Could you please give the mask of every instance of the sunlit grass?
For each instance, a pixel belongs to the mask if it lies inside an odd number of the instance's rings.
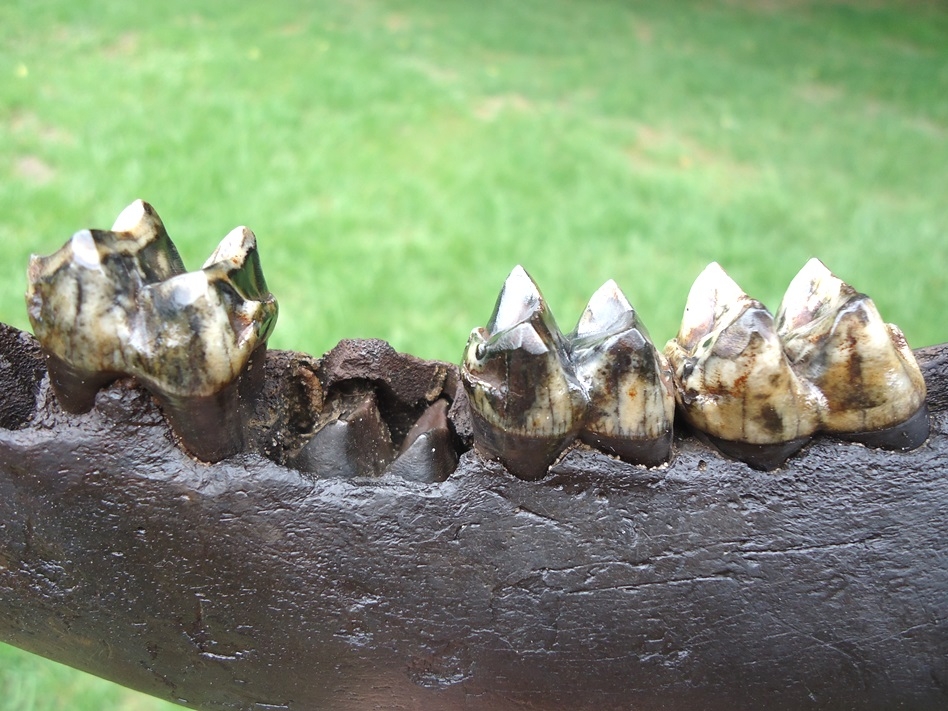
[[[643,2],[536,0],[478,3],[457,0],[226,4],[204,1],[143,4],[63,1],[0,5],[0,231],[7,256],[0,264],[0,319],[25,328],[24,271],[29,252],[52,252],[77,228],[108,227],[120,209],[137,196],[155,204],[189,265],[197,268],[229,228],[244,223],[258,234],[266,276],[282,307],[273,346],[323,353],[342,337],[377,336],[418,355],[456,361],[471,327],[484,323],[506,273],[521,262],[539,282],[564,328],[571,328],[588,296],[608,277],[619,281],[659,343],[674,335],[690,282],[709,261],[719,260],[747,291],[775,308],[788,281],[814,255],[877,302],[884,316],[902,326],[913,346],[948,340],[943,312],[948,249],[948,11],[936,4],[873,3]],[[33,688],[37,699],[68,698],[58,685],[43,682]],[[70,701],[49,707],[34,699],[12,707],[0,698],[0,708],[83,708]],[[6,682],[12,653],[4,652],[0,681]]]

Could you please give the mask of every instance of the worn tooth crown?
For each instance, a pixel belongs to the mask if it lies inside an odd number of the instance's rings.
[[[702,273],[690,292],[680,335],[665,347],[677,380],[677,396],[687,420],[698,429],[721,440],[756,445],[783,445],[797,441],[804,442],[818,427],[818,394],[796,376],[786,358],[771,315],[762,304],[747,295],[715,263]],[[765,457],[751,462],[766,468],[776,464]],[[784,448],[777,457],[783,457]]]
[[[139,199],[121,212],[110,231],[84,230],[75,234],[59,251],[48,257],[32,257],[29,268],[28,311],[36,335],[50,357],[50,373],[64,407],[73,413],[91,409],[97,388],[122,374],[136,377],[161,399],[176,431],[189,422],[188,408],[198,399],[224,397],[219,404],[202,404],[204,423],[193,432],[178,432],[190,450],[205,458],[228,456],[239,444],[239,434],[231,430],[225,447],[197,442],[197,430],[214,439],[206,430],[217,416],[215,412],[236,397],[235,383],[249,367],[253,354],[264,345],[276,321],[277,304],[265,285],[253,233],[241,226],[226,236],[202,270],[188,274],[155,209]],[[235,422],[235,415],[219,413],[220,421]]]
[[[567,358],[565,342],[537,286],[522,267],[518,266],[508,276],[486,328],[478,328],[472,332],[463,357],[462,376],[475,416],[475,443],[487,456],[501,459],[513,473],[524,478],[538,478],[575,435],[581,425],[585,397]]]
[[[588,443],[633,462],[654,465],[667,459],[670,452],[675,402],[668,362],[655,348],[632,306],[614,281],[609,280],[593,294],[573,332],[568,336],[572,361],[589,402],[581,437]]]
[[[916,361],[901,332],[896,326],[885,323],[871,299],[857,291],[833,274],[818,259],[811,259],[790,283],[778,311],[777,324],[787,353],[794,370],[817,387],[825,399],[822,428],[837,433],[864,433],[886,429],[910,419],[924,406],[926,392],[924,380]],[[924,433],[927,437],[927,418]]]

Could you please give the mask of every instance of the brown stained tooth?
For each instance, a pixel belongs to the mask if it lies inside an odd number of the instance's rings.
[[[348,479],[380,476],[395,456],[390,433],[379,411],[375,394],[370,392],[341,403],[334,403],[339,417],[325,423],[288,464],[302,471],[312,473],[318,478],[343,478]]]
[[[423,483],[436,483],[446,480],[457,467],[458,456],[453,445],[447,417],[448,405],[447,400],[439,399],[427,409],[407,434],[397,457],[387,470],[387,474]]]
[[[819,394],[807,383],[798,378],[787,361],[771,315],[761,303],[748,297],[717,263],[712,263],[699,276],[690,291],[679,336],[667,344],[665,351],[675,373],[678,403],[687,421],[727,454],[760,469],[772,469],[805,444],[819,425]]]
[[[32,255],[28,269],[27,309],[33,329],[49,358],[49,368],[53,384],[65,410],[75,414],[92,409],[98,389],[129,370],[121,342],[129,334],[138,291],[143,284],[168,278],[184,271],[184,267],[159,218],[151,206],[138,199],[122,211],[113,231],[83,230],[75,233],[61,249],[47,257]]]
[[[65,410],[76,413],[92,409],[97,389],[120,375],[134,376],[159,399],[175,433],[190,452],[204,461],[216,461],[236,453],[242,447],[245,412],[260,380],[266,341],[276,321],[277,306],[263,279],[253,233],[240,227],[226,236],[202,271],[187,273],[157,214],[149,204],[137,200],[120,214],[111,231],[81,231],[51,257],[33,257],[29,268],[28,311],[35,333],[47,354],[52,384]]]
[[[821,426],[824,431],[874,446],[903,450],[915,448],[924,442],[929,432],[924,379],[913,354],[900,329],[884,322],[871,299],[842,281],[817,259],[811,259],[790,283],[777,314],[777,327],[790,362],[797,374],[815,385],[825,399]]]
[[[586,398],[568,359],[565,342],[545,301],[535,283],[522,267],[517,266],[507,278],[487,327],[475,329],[471,334],[463,356],[461,376],[471,404],[475,447],[484,457],[500,460],[511,473],[523,479],[538,479],[545,474],[549,466],[576,436],[582,424]]]
[[[589,400],[585,422],[580,437],[589,445],[633,463],[654,466],[668,460],[672,443],[675,400],[670,368],[666,359],[656,349],[633,308],[615,282],[610,279],[593,295],[575,329],[568,337],[573,365]]]

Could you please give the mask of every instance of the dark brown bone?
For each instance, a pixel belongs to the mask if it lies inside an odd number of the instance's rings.
[[[441,484],[420,484],[386,476],[365,485],[336,479],[314,480],[250,452],[214,465],[199,464],[175,447],[153,398],[123,380],[100,393],[95,410],[80,416],[63,415],[44,380],[35,417],[8,421],[0,432],[0,639],[144,691],[200,709],[661,709],[944,708],[948,699],[948,515],[948,345],[918,353],[932,397],[932,438],[918,450],[896,454],[818,437],[783,468],[766,474],[725,459],[692,438],[678,438],[671,464],[653,470],[622,463],[582,446],[573,447],[541,482],[523,482],[467,451],[455,473]],[[277,424],[257,437],[276,453],[298,445],[307,425],[301,403],[320,399],[315,373],[329,391],[335,365],[294,354],[268,352],[267,380],[256,417]],[[0,333],[0,399],[33,388],[42,363],[28,337],[9,329]],[[365,378],[379,390],[399,393],[400,372],[418,361],[388,354],[391,370]],[[352,340],[333,362],[355,362],[361,343]],[[391,408],[425,409],[393,397]],[[359,366],[341,380],[358,381]]]

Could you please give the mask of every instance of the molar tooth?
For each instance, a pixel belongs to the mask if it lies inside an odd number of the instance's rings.
[[[387,470],[387,473],[406,479],[426,483],[434,483],[446,480],[457,467],[458,457],[453,445],[447,417],[448,405],[447,400],[439,399],[429,407],[416,422],[406,436],[397,457]]]
[[[544,475],[548,467],[573,439],[581,426],[585,402],[585,397],[566,354],[566,344],[537,286],[522,267],[517,266],[507,278],[486,328],[478,328],[472,332],[464,353],[461,375],[471,403],[476,447],[485,457],[498,459],[514,474],[525,479],[535,479]]]
[[[580,437],[589,444],[628,461],[653,466],[667,460],[671,448],[675,400],[670,369],[667,361],[656,349],[633,308],[615,282],[610,279],[592,296],[574,331],[568,336],[572,360],[580,383],[584,386],[589,402],[586,419]]]
[[[814,384],[826,399],[821,426],[826,431],[877,446],[895,449],[911,449],[920,445],[928,436],[928,424],[925,382],[913,354],[897,326],[885,323],[871,299],[842,281],[817,259],[811,259],[790,283],[777,314],[778,329],[791,364],[798,375]]]
[[[774,468],[806,443],[818,426],[819,395],[796,376],[786,358],[771,315],[762,304],[746,295],[717,264],[712,264],[699,276],[689,294],[681,331],[678,337],[667,344],[665,352],[675,372],[678,402],[688,422],[707,435],[716,446],[727,454],[762,469]]]
[[[371,392],[334,403],[331,407],[336,417],[322,426],[291,461],[291,465],[302,471],[313,473],[317,478],[332,477],[348,479],[379,476],[395,456],[390,432],[379,411],[375,394]]]
[[[203,460],[216,461],[237,452],[241,446],[245,412],[262,379],[266,340],[275,324],[277,306],[263,279],[253,233],[242,227],[227,236],[214,254],[221,257],[198,272],[185,273],[179,256],[152,206],[138,200],[120,213],[113,232],[85,230],[76,234],[62,249],[48,257],[32,257],[29,268],[28,311],[35,333],[46,351],[52,384],[65,410],[76,413],[92,409],[98,388],[123,374],[135,377],[159,399],[172,426],[186,448]]]

